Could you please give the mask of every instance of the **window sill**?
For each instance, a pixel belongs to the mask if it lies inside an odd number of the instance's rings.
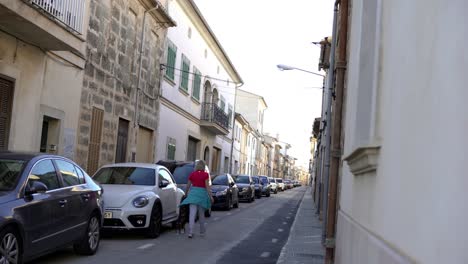
[[[366,146],[364,147],[360,147],[356,149],[349,155],[344,159],[348,164],[353,175],[357,176],[362,175],[368,173],[375,173],[377,169],[380,149],[380,146]]]
[[[192,96],[191,97],[192,102],[196,103],[194,104],[200,105],[201,104],[199,100],[198,100]]]
[[[168,76],[164,75],[164,78],[166,81],[167,82],[172,86],[175,86],[176,85],[175,81],[169,78]]]
[[[188,90],[186,90],[183,88],[179,86],[178,90],[180,90],[178,91],[187,96],[189,95]]]

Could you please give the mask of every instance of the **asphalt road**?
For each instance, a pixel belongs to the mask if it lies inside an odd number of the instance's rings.
[[[160,237],[156,239],[148,239],[139,234],[128,232],[115,233],[101,240],[99,251],[93,256],[85,257],[75,255],[71,248],[66,248],[32,261],[28,264],[55,264],[110,263],[114,264],[143,263],[163,263],[167,264],[202,263],[212,264],[217,263],[227,264],[232,263],[240,264],[245,263],[276,263],[282,248],[286,242],[299,205],[305,191],[305,187],[301,187],[258,199],[252,203],[241,203],[239,208],[228,211],[213,211],[211,217],[207,219],[207,234],[203,237],[198,235],[198,225],[196,225],[194,238],[189,239],[186,234],[179,234],[176,230],[166,227]]]

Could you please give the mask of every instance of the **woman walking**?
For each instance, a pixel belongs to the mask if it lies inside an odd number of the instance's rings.
[[[200,234],[203,236],[205,233],[205,218],[204,211],[210,208],[213,202],[213,198],[211,194],[210,178],[209,174],[205,170],[205,162],[201,160],[197,160],[195,163],[195,167],[193,172],[190,175],[188,179],[186,193],[187,197],[180,205],[180,206],[188,204],[190,209],[189,216],[189,232],[188,237],[191,238],[193,237],[193,228],[197,211],[198,215],[200,224]]]

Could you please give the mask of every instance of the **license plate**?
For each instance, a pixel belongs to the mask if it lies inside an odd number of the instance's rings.
[[[104,218],[108,219],[113,218],[113,213],[111,212],[104,212]]]

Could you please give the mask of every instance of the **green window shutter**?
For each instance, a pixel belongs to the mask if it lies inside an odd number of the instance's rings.
[[[171,42],[169,40],[168,44],[167,57],[166,77],[167,77],[172,80],[174,80],[174,71],[176,59],[176,55],[177,49],[175,45]]]
[[[182,76],[180,85],[182,89],[188,91],[188,84],[190,68],[190,63],[187,58],[183,55],[182,56],[182,65],[181,69],[182,71],[181,76]]]
[[[201,78],[201,74],[194,66],[194,74],[192,87],[192,97],[198,101],[200,100],[200,92]]]
[[[176,139],[169,137],[168,136],[167,149],[167,159],[170,160],[175,160],[176,144]]]

